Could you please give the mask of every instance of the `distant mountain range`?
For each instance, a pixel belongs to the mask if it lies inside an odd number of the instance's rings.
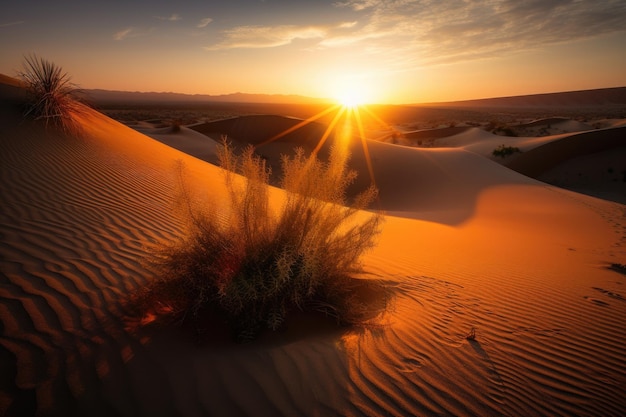
[[[417,103],[406,106],[449,107],[456,108],[549,108],[600,107],[604,106],[615,107],[626,107],[626,87],[615,87],[587,90],[503,97],[446,102],[426,103]],[[334,101],[327,98],[315,98],[298,95],[264,94],[236,93],[221,95],[187,94],[168,92],[139,92],[117,91],[98,89],[83,90],[88,101],[100,106],[110,104],[144,104],[175,103],[185,104],[202,103],[239,103],[262,104],[327,104]],[[19,81],[15,78],[0,74],[0,83],[4,84],[19,85]]]
[[[531,108],[536,107],[548,108],[579,107],[592,107],[609,106],[614,107],[621,106],[626,106],[626,87],[617,87],[613,88],[609,88],[564,92],[505,97],[459,101],[440,103],[428,103],[427,106],[455,107],[456,108]]]
[[[89,90],[83,90],[89,100],[99,105],[124,103],[129,104],[141,104],[165,102],[172,103],[204,103],[208,102],[225,103],[264,103],[287,104],[316,104],[327,103],[332,100],[326,99],[312,98],[298,95],[262,94],[236,93],[221,95],[187,94],[167,92],[138,92],[116,91],[97,89],[91,89]]]
[[[423,106],[467,108],[488,108],[492,107],[509,108],[554,107],[587,107],[610,106],[626,106],[626,87],[610,88],[539,94],[447,102],[427,103],[415,104]],[[133,92],[92,89],[84,90],[90,101],[100,105],[125,103],[123,104],[176,103],[246,103],[299,104],[325,104],[333,101],[330,99],[313,98],[297,95],[281,95],[238,93],[219,95],[187,94],[167,92]]]

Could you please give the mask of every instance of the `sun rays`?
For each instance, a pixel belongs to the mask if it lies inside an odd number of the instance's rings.
[[[325,117],[332,117],[326,127],[312,151],[315,154],[319,153],[329,138],[334,137],[336,146],[340,147],[347,155],[350,147],[361,147],[369,176],[372,185],[376,186],[374,170],[368,146],[364,117],[389,130],[395,130],[385,122],[364,104],[361,101],[363,97],[358,95],[354,90],[346,90],[346,95],[337,98],[338,103],[330,106],[312,116],[307,118],[264,141],[256,145],[256,148],[266,145],[282,138],[304,127]]]

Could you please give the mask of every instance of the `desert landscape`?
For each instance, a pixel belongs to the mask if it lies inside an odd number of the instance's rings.
[[[296,416],[623,417],[626,413],[626,4],[623,0],[593,1],[251,0],[220,2],[41,2],[26,0],[4,5],[0,21],[0,287],[0,417]]]
[[[623,391],[626,381],[626,297],[624,293],[626,250],[625,118],[582,121],[549,117],[511,127],[529,136],[503,136],[487,130],[491,115],[485,110],[483,120],[454,119],[454,126],[413,130],[410,120],[384,127],[373,122],[360,130],[379,139],[360,138],[358,126],[329,129],[323,118],[307,123],[295,117],[246,113],[184,124],[171,118],[116,121],[88,107],[73,116],[79,130],[68,132],[22,116],[28,94],[18,79],[2,77],[2,226],[1,348],[2,378],[0,405],[3,415],[420,415],[621,415],[626,407]],[[280,156],[299,146],[311,152],[325,135],[328,142],[319,148],[320,155],[328,155],[330,143],[341,143],[351,151],[349,166],[359,174],[347,194],[368,185],[372,175],[380,193],[372,208],[385,214],[377,244],[363,256],[360,280],[382,283],[369,306],[372,315],[366,326],[339,326],[320,315],[297,315],[278,332],[262,331],[251,343],[235,343],[221,325],[208,321],[199,340],[181,322],[158,326],[129,326],[128,296],[156,277],[146,262],[159,244],[175,243],[186,231],[184,214],[177,207],[177,164],[184,164],[185,182],[200,197],[211,194],[212,201],[227,200],[228,191],[217,160],[221,138],[228,137],[237,149],[250,143],[274,171],[280,171]],[[519,150],[504,157],[492,153],[502,144]],[[272,187],[271,201],[281,201],[284,190]],[[579,189],[608,198],[595,197],[563,188]],[[452,108],[447,117],[460,114]]]

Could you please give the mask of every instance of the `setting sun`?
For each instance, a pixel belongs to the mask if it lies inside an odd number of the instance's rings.
[[[352,77],[341,77],[335,81],[333,92],[335,99],[339,104],[347,108],[353,108],[368,103],[371,98],[371,93],[368,89],[368,85],[363,80]]]
[[[344,91],[337,95],[336,100],[342,105],[349,108],[356,107],[365,103],[364,97],[362,93],[353,89],[348,89]]]

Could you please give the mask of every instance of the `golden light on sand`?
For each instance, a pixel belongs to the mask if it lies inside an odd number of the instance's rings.
[[[551,116],[520,126],[533,136],[503,137],[470,124],[464,129],[437,129],[437,147],[410,146],[430,132],[417,128],[427,113],[419,112],[405,124],[396,121],[404,108],[385,109],[381,106],[312,106],[306,121],[277,115],[253,115],[207,122],[201,130],[185,129],[175,132],[156,123],[140,131],[91,109],[75,115],[81,134],[72,135],[23,116],[24,91],[0,78],[0,185],[4,202],[0,206],[0,268],[3,278],[0,294],[0,360],[3,367],[0,415],[69,414],[100,415],[104,409],[125,415],[231,414],[308,415],[321,408],[325,414],[380,415],[623,415],[626,366],[626,290],[626,218],[623,204],[562,189],[514,171],[490,158],[504,140],[524,151],[513,162],[521,172],[543,165],[555,173],[554,181],[572,181],[582,171],[586,185],[597,171],[598,185],[620,186],[623,155],[618,146],[626,128],[625,119],[603,119],[590,123]],[[311,151],[318,146],[320,162],[327,161],[331,146],[345,146],[357,175],[355,188],[368,185],[367,176],[375,173],[379,196],[375,209],[387,212],[379,238],[362,259],[364,273],[354,276],[355,300],[368,311],[362,326],[336,328],[307,314],[297,314],[285,329],[242,347],[231,343],[222,319],[209,314],[202,326],[160,322],[148,314],[133,318],[129,290],[165,276],[141,260],[154,258],[154,251],[180,240],[190,228],[180,196],[188,190],[199,207],[224,214],[233,193],[221,167],[216,166],[219,136],[224,132],[258,147],[278,141],[258,152],[271,163],[300,143]],[[290,197],[284,189],[270,187],[268,209],[280,209]],[[386,128],[398,128],[406,145],[384,143]],[[346,230],[359,233],[358,225],[372,213],[360,211]],[[468,113],[452,109],[451,120],[462,123]],[[609,102],[607,92],[589,97],[590,102]],[[149,313],[169,308],[167,300]],[[584,100],[566,98],[578,108]],[[152,326],[135,332],[135,323]],[[316,224],[320,237],[330,235]],[[185,166],[183,179],[176,166]]]

